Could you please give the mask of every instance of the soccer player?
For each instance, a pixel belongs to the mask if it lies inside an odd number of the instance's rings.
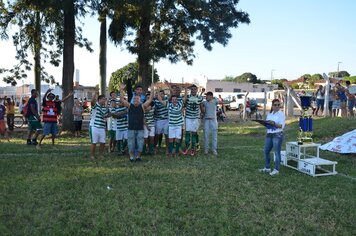
[[[183,99],[184,100],[178,100],[177,96],[172,94],[170,102],[166,101],[164,101],[160,95],[158,95],[158,99],[161,103],[164,106],[168,108],[168,113],[169,121],[168,126],[169,130],[168,132],[169,142],[169,151],[167,156],[172,156],[173,154],[173,150],[174,144],[175,142],[175,155],[179,154],[180,144],[180,142],[182,135],[183,116],[182,113],[183,105],[186,100],[187,96],[186,89],[185,90],[185,95]]]
[[[89,131],[91,142],[90,153],[90,157],[92,161],[95,161],[95,156],[96,144],[99,143],[99,157],[100,159],[104,159],[104,152],[106,140],[105,127],[106,120],[105,119],[110,116],[109,110],[106,106],[106,102],[107,100],[104,95],[99,95],[97,99],[96,100],[96,95],[94,95],[91,102],[92,107],[91,112],[91,118],[89,126]]]
[[[185,117],[185,130],[186,128],[185,137],[185,149],[183,153],[186,155],[188,152],[189,147],[191,144],[191,153],[190,151],[191,156],[194,156],[196,152],[196,144],[198,141],[198,133],[201,107],[202,107],[203,98],[197,94],[197,85],[193,85],[189,88],[191,89],[191,93],[188,97],[186,102]]]
[[[165,136],[166,146],[166,154],[168,154],[168,108],[162,105],[160,101],[158,99],[158,94],[157,96],[154,100],[154,110],[155,130],[155,143],[158,147],[158,149],[161,145],[163,135]],[[160,90],[159,93],[159,97],[160,95],[162,99],[166,101],[164,90]]]
[[[144,134],[144,149],[143,153],[148,150],[148,154],[151,155],[155,154],[154,153],[154,146],[155,130],[154,111],[154,102],[150,102],[152,103],[146,108],[144,116],[145,117]],[[146,95],[147,98],[153,97],[155,95],[148,92]]]
[[[128,117],[127,113],[128,111],[127,107],[124,106],[122,102],[119,102],[119,104],[116,108],[115,115],[117,123],[116,124],[116,138],[118,153],[118,155],[121,155],[125,153],[126,145],[127,147],[128,129]]]

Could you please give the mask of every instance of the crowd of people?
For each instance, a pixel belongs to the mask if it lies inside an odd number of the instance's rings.
[[[132,92],[131,82],[126,85],[121,85],[119,93],[111,91],[109,99],[102,95],[93,97],[91,101],[91,114],[89,126],[90,146],[90,158],[94,161],[104,158],[106,140],[109,136],[109,152],[116,152],[120,155],[128,155],[130,162],[142,161],[142,155],[154,155],[161,149],[163,137],[165,141],[165,152],[168,158],[180,155],[188,155],[195,156],[200,148],[198,130],[202,122],[204,134],[204,154],[211,152],[214,156],[218,155],[217,151],[218,117],[219,111],[223,106],[221,99],[214,97],[212,92],[205,93],[205,99],[198,91],[197,86],[193,85],[185,89],[182,96],[180,87],[175,85],[171,86],[167,95],[163,89],[153,84],[147,93],[143,94],[143,88],[138,84]],[[27,145],[36,145],[36,149],[41,149],[42,141],[46,136],[51,135],[53,146],[58,133],[58,122],[61,116],[62,102],[71,97],[73,93],[68,94],[62,101],[49,89],[44,95],[41,106],[41,112],[39,111],[37,101],[38,92],[33,88],[29,101],[21,103],[19,109],[28,122],[28,130]],[[278,99],[273,99],[271,110],[268,114],[264,123],[267,130],[264,148],[265,167],[259,171],[273,175],[278,174],[281,155],[281,147],[283,140],[283,131],[285,124],[285,115],[280,109],[282,102]],[[335,117],[341,109],[341,116],[354,116],[355,96],[349,90],[350,82],[346,82],[346,88],[337,83],[330,91],[329,109]],[[9,131],[14,130],[15,101],[11,98],[0,98],[0,133],[8,139],[5,121],[5,115]],[[74,99],[74,105],[72,111],[76,138],[80,135],[85,107],[79,99]],[[316,103],[313,114],[317,115],[323,112],[325,97],[325,88],[320,85],[314,94]],[[273,147],[275,155],[275,163],[273,171],[270,164],[270,153]],[[99,154],[96,159],[96,148],[99,144]]]
[[[202,116],[204,124],[204,153],[208,154],[210,150],[213,155],[217,156],[217,123],[216,110],[218,102],[213,96],[212,92],[207,92],[205,101],[197,92],[198,88],[194,85],[189,87],[190,92],[188,95],[188,87],[184,91],[184,96],[181,96],[181,88],[175,85],[171,87],[169,94],[165,94],[165,91],[153,85],[148,93],[144,94],[141,85],[136,86],[135,91],[131,91],[131,86],[121,85],[119,95],[111,91],[109,101],[102,95],[92,98],[92,107],[91,118],[89,126],[90,131],[91,149],[90,155],[92,160],[96,160],[95,153],[96,145],[99,144],[99,159],[104,159],[104,150],[106,138],[105,132],[108,131],[109,141],[109,152],[117,151],[119,155],[123,155],[127,153],[130,161],[142,161],[142,154],[155,155],[162,146],[163,137],[165,140],[165,152],[168,157],[173,157],[179,155],[188,155],[195,156],[199,148],[199,138],[198,131]],[[210,148],[209,141],[210,134],[212,137],[212,143]],[[183,136],[185,141],[182,148]]]
[[[329,86],[329,100],[328,107],[330,116],[335,117],[341,116],[342,117],[355,117],[354,111],[356,100],[355,95],[349,91],[351,85],[350,81],[346,81],[344,88],[340,83],[336,83],[334,87]],[[319,85],[313,96],[315,98],[312,107],[313,111],[313,115],[318,116],[323,114],[325,105],[325,86]]]

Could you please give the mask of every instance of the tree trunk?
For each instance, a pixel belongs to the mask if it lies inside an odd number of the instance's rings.
[[[35,23],[34,42],[34,80],[35,88],[38,92],[37,102],[39,111],[42,109],[40,109],[41,103],[41,31],[40,16],[40,12],[36,12],[35,15]]]
[[[100,89],[100,94],[105,95],[106,91],[106,74],[107,60],[106,56],[107,50],[107,32],[106,27],[107,29],[106,22],[106,13],[103,11],[100,12],[99,20],[101,24],[100,25],[100,48],[99,59],[100,77],[100,81],[99,85]]]
[[[147,91],[147,89],[151,83],[149,72],[149,63],[151,58],[150,47],[150,40],[151,36],[150,27],[150,22],[151,18],[150,16],[151,10],[150,1],[145,1],[145,2],[142,7],[142,18],[140,28],[138,34],[138,82],[142,83],[143,88]]]
[[[62,86],[63,92],[62,97],[67,95],[73,91],[74,62],[74,55],[75,33],[75,17],[74,0],[65,0],[64,3],[64,40],[63,59],[63,63]],[[62,130],[69,130],[73,131],[74,129],[73,117],[72,112],[72,108],[74,104],[73,98],[69,98],[64,102],[62,111],[63,123]]]

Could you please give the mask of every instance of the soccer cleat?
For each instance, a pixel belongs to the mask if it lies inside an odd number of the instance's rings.
[[[214,156],[217,156],[218,154],[216,150],[214,150],[212,151]]]
[[[38,143],[36,139],[33,139],[31,143],[33,145],[37,145]]]
[[[184,149],[183,154],[186,155],[188,154],[188,149],[186,149],[188,148]]]
[[[32,143],[30,139],[27,140],[27,145],[32,145]]]
[[[134,162],[135,160],[135,158],[134,157],[130,157],[130,162]]]
[[[275,169],[269,174],[272,176],[279,174],[279,171]]]
[[[271,171],[271,169],[269,168],[262,168],[264,169],[259,169],[260,172],[266,173],[270,173]]]
[[[195,156],[196,153],[195,150],[192,149],[190,153],[191,156]]]

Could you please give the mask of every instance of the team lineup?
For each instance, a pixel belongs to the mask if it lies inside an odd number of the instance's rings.
[[[117,151],[119,155],[129,154],[130,161],[142,161],[142,154],[155,155],[162,146],[163,137],[165,141],[165,152],[168,157],[173,157],[179,155],[189,155],[194,156],[199,148],[199,141],[198,130],[200,126],[201,120],[208,125],[204,131],[204,153],[209,154],[209,133],[212,132],[212,144],[211,153],[217,157],[217,129],[216,108],[218,103],[211,92],[206,93],[206,100],[204,101],[202,96],[197,94],[197,86],[193,85],[189,87],[190,95],[185,87],[184,96],[181,96],[181,89],[177,86],[171,86],[169,94],[165,94],[165,90],[157,89],[153,84],[150,88],[150,91],[144,94],[142,87],[137,85],[134,92],[127,89],[125,85],[121,85],[119,96],[114,92],[111,91],[109,101],[102,95],[93,98],[90,123],[91,159],[96,161],[95,154],[96,145],[99,144],[99,159],[103,159],[106,140],[106,129],[108,130],[109,142],[109,152]],[[184,131],[185,129],[185,137],[184,148],[182,145]]]

